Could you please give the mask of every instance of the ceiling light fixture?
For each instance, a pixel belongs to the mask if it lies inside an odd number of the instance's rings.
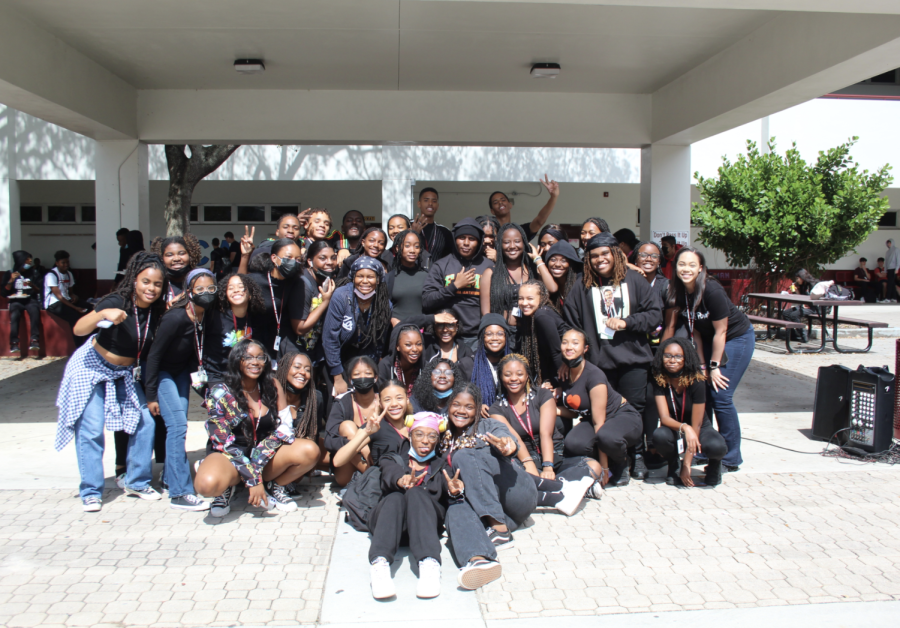
[[[262,60],[258,59],[239,59],[234,61],[234,69],[238,72],[244,74],[262,74],[265,70],[265,66]]]
[[[561,68],[558,63],[536,63],[531,67],[530,75],[534,78],[556,78],[556,76],[560,74]]]

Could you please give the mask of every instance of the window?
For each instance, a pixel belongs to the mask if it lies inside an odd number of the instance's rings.
[[[90,222],[96,222],[96,206],[81,206],[81,223]]]
[[[208,205],[204,207],[204,222],[232,222],[232,217],[231,206],[216,206]]]
[[[276,206],[272,205],[271,208],[271,222],[277,222],[280,217],[284,214],[299,214],[299,206]]]
[[[876,84],[892,84],[896,83],[896,70],[893,70],[871,78],[869,82]]]
[[[251,206],[237,206],[237,219],[239,223],[248,222],[265,222],[265,206],[261,205],[255,205]]]
[[[194,223],[199,222],[199,210],[198,206],[191,206],[190,210],[189,217],[190,222]]]
[[[879,227],[897,227],[897,219],[898,211],[888,211],[883,215],[879,221]]]
[[[48,206],[48,222],[76,222],[76,210],[75,206]]]
[[[42,206],[20,206],[20,222],[42,222]]]

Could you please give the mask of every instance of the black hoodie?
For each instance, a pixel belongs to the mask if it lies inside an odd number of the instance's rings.
[[[485,270],[493,267],[493,262],[483,255],[483,229],[473,218],[465,218],[454,226],[453,253],[444,257],[433,264],[424,283],[422,302],[424,312],[433,313],[443,307],[453,307],[460,316],[459,337],[476,337],[481,317],[480,292],[481,277]],[[461,227],[474,227],[478,234],[479,245],[473,257],[468,260],[463,260],[456,246],[456,236]],[[461,269],[465,270],[475,268],[475,286],[457,290],[454,280]]]

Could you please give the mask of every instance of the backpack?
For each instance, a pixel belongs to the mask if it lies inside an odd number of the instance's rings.
[[[828,287],[822,299],[827,300],[849,300],[853,298],[853,292],[847,288],[834,284]]]
[[[381,481],[381,469],[377,466],[370,466],[363,474],[356,474],[348,485],[342,499],[342,506],[346,509],[345,521],[358,531],[363,532],[369,532],[368,523],[368,518],[371,512],[382,498]],[[397,453],[384,454],[393,458],[402,465],[402,459]]]

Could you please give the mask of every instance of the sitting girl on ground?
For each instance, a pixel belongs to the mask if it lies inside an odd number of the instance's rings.
[[[462,383],[464,380],[458,364],[446,358],[441,358],[424,368],[415,382],[410,400],[414,411],[428,411],[447,416],[450,396],[457,382]]]

